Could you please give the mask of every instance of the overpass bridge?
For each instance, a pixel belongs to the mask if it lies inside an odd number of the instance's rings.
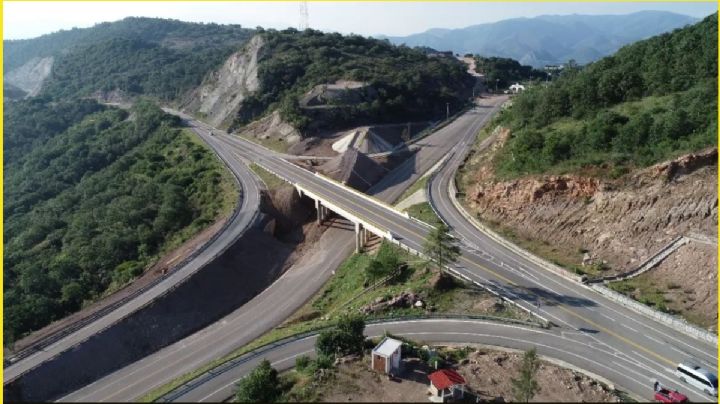
[[[633,365],[623,369],[634,384],[641,385],[647,380],[660,380],[663,384],[674,386],[677,382],[670,376],[675,365],[690,357],[712,371],[717,372],[717,345],[691,338],[666,325],[659,323],[598,294],[577,282],[543,269],[527,259],[483,242],[480,246],[474,244],[479,241],[474,234],[470,239],[461,237],[462,251],[457,263],[447,266],[449,270],[475,284],[564,329],[578,332],[577,337],[587,344],[604,347],[607,356],[595,359],[602,363],[606,362],[608,357],[630,361]],[[360,248],[368,231],[416,253],[420,252],[429,229],[428,225],[408,217],[386,204],[327,178],[316,174],[268,153],[255,150],[258,146],[241,139],[222,136],[238,157],[252,161],[295,186],[297,190],[317,201],[319,220],[324,220],[329,209],[356,223],[356,247]],[[467,138],[450,153],[454,154],[474,141],[474,133],[468,133]],[[703,400],[703,393],[687,386],[681,386],[695,400]]]
[[[415,232],[423,235],[429,229],[429,225],[411,218],[406,212],[401,212],[390,205],[321,174],[316,172],[312,172],[280,158],[275,158],[271,155],[265,155],[243,152],[242,150],[251,149],[257,145],[242,144],[243,148],[234,150],[238,157],[250,160],[293,186],[300,196],[305,196],[314,200],[319,225],[326,220],[331,211],[353,223],[355,232],[355,251],[361,253],[371,234],[399,245],[401,241],[390,230],[400,222],[411,223],[418,227]],[[241,140],[222,136],[221,140],[229,145],[236,147]]]

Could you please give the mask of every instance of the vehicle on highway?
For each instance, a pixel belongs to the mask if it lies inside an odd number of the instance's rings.
[[[716,375],[698,365],[690,363],[681,363],[677,365],[676,374],[680,379],[682,381],[702,390],[707,394],[714,396],[718,395],[717,391],[718,381]]]
[[[655,392],[654,397],[655,401],[663,403],[684,403],[688,402],[688,397],[681,393],[676,390],[672,390],[662,385],[656,381],[654,387]]]

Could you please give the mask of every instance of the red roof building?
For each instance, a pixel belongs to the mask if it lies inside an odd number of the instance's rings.
[[[464,395],[464,389],[463,387],[466,383],[465,379],[455,371],[451,369],[442,369],[432,373],[428,377],[430,381],[430,392],[431,394],[430,401],[437,402],[443,402],[450,401],[457,398],[462,398]]]

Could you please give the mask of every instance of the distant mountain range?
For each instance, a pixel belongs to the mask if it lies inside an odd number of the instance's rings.
[[[411,47],[420,46],[430,47],[441,51],[450,50],[460,54],[471,53],[486,56],[510,57],[526,65],[541,67],[547,64],[561,64],[573,59],[582,65],[613,53],[624,45],[697,22],[697,18],[669,12],[657,11],[643,11],[624,15],[548,15],[531,18],[518,18],[471,26],[459,29],[431,29],[425,32],[402,37],[377,36],[396,44],[404,44]]]

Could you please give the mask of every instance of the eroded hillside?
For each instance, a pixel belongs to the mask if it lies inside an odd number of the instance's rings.
[[[232,54],[220,68],[206,77],[201,86],[193,90],[186,98],[183,107],[186,111],[196,114],[204,119],[213,126],[226,126],[230,124],[238,112],[244,99],[251,93],[257,91],[259,87],[258,72],[258,55],[264,43],[262,36],[256,35],[239,51]]]
[[[584,273],[592,278],[625,273],[636,268],[678,237],[685,236],[691,239],[688,245],[674,253],[657,268],[650,271],[648,276],[659,278],[652,284],[659,294],[668,293],[656,304],[664,308],[681,307],[698,323],[707,326],[717,326],[711,310],[717,303],[717,227],[718,223],[717,170],[717,148],[710,148],[638,170],[616,180],[576,175],[534,175],[508,180],[498,179],[494,174],[492,159],[509,134],[506,129],[498,128],[495,134],[499,139],[492,148],[473,154],[457,179],[462,192],[461,202],[473,214],[510,239],[533,252],[579,273]],[[632,287],[627,292],[642,301],[641,290]],[[676,290],[686,291],[679,296],[672,296]],[[696,241],[692,239],[710,240],[710,244]]]

